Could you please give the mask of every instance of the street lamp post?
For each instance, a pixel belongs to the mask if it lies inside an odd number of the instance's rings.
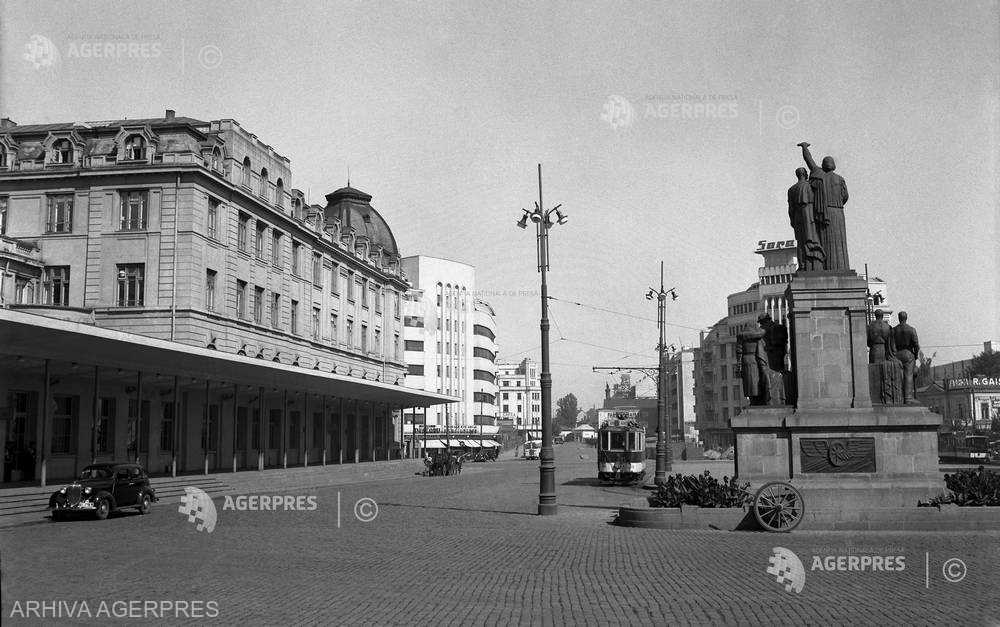
[[[651,287],[646,294],[647,300],[657,299],[658,307],[658,322],[659,340],[657,348],[658,352],[657,413],[658,413],[657,428],[656,461],[654,479],[655,484],[660,485],[666,481],[666,475],[671,469],[671,447],[670,443],[671,435],[670,423],[666,418],[666,355],[667,347],[665,341],[665,311],[667,295],[671,296],[674,301],[678,298],[674,287],[665,291],[663,277],[663,264],[661,260],[659,291]]]
[[[537,267],[541,275],[541,316],[540,325],[541,337],[542,371],[540,375],[542,423],[542,446],[540,452],[540,485],[538,511],[539,515],[555,515],[557,511],[555,487],[555,468],[551,418],[551,392],[552,384],[549,357],[549,323],[547,310],[548,230],[555,224],[565,224],[567,219],[560,209],[561,205],[545,211],[542,198],[541,164],[538,164],[538,178],[539,198],[532,212],[522,209],[523,214],[516,224],[521,228],[526,229],[529,220],[536,224]],[[551,219],[554,213],[556,220]]]

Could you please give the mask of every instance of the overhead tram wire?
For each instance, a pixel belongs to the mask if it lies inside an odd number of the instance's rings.
[[[658,322],[657,320],[625,312],[618,311],[596,306],[558,298],[551,295],[547,297],[551,300],[575,305],[580,307],[631,318],[649,322]],[[667,322],[666,325],[697,331],[703,331],[710,327],[697,327]]]

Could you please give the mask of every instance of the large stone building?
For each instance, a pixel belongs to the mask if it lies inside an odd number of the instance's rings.
[[[152,472],[250,468],[329,461],[383,459],[398,451],[401,409],[452,401],[449,396],[403,388],[402,295],[408,287],[393,234],[366,194],[348,186],[327,195],[325,206],[311,204],[291,184],[290,161],[232,120],[199,121],[168,112],[161,118],[18,126],[5,119],[0,130],[1,299],[0,427],[17,460],[19,478],[67,477],[92,460],[140,459]]]
[[[488,304],[475,298],[475,268],[464,263],[422,255],[403,258],[401,266],[413,285],[404,298],[404,320],[405,362],[407,366],[407,386],[458,397],[462,401],[446,408],[438,407],[431,410],[425,419],[429,424],[463,426],[478,424],[494,424],[496,416],[496,360],[495,325],[493,311]],[[419,410],[413,410],[406,415],[406,422],[421,424],[425,418]]]

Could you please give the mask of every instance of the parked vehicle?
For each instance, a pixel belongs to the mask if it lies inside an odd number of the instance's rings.
[[[135,508],[142,514],[149,513],[152,503],[158,500],[150,484],[149,477],[140,465],[132,463],[103,463],[86,466],[74,482],[52,494],[49,501],[49,507],[52,511],[52,519],[57,520],[67,515],[85,513],[92,514],[99,520],[106,519],[111,512],[124,509]]]

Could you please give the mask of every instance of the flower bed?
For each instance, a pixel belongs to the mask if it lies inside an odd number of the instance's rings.
[[[980,466],[975,469],[962,470],[956,473],[945,475],[945,483],[950,493],[940,495],[925,502],[919,502],[918,506],[940,507],[941,505],[952,504],[962,507],[1000,507],[1000,474]]]
[[[686,475],[677,474],[667,477],[666,481],[657,487],[653,495],[647,497],[651,508],[675,508],[685,506],[696,506],[702,508],[742,508],[750,503],[752,495],[749,491],[749,482],[740,484],[726,476],[721,482],[707,471],[700,475]]]

